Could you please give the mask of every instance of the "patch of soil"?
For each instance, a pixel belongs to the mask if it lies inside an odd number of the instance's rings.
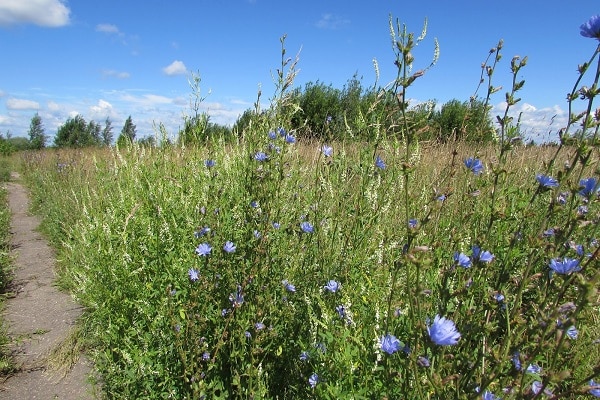
[[[10,349],[16,368],[14,373],[6,377],[0,377],[0,399],[93,399],[97,398],[90,378],[93,370],[88,360],[82,355],[76,354],[72,366],[60,359],[60,354],[72,354],[75,350],[70,335],[75,327],[75,322],[83,310],[73,300],[70,295],[60,291],[55,284],[55,254],[38,229],[40,222],[39,217],[28,214],[29,204],[27,192],[23,186],[16,182],[19,174],[13,174],[13,182],[7,183],[9,207],[11,211],[11,242],[14,270],[14,277],[12,285],[9,290],[13,295],[6,300],[3,314],[10,340]]]

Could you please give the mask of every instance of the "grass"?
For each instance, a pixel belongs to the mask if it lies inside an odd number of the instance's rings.
[[[102,378],[106,398],[290,398],[412,398],[416,399],[535,398],[544,394],[558,398],[579,398],[590,390],[588,384],[600,372],[598,272],[599,167],[598,118],[589,118],[582,131],[570,133],[578,119],[574,117],[561,138],[561,144],[553,147],[518,146],[519,127],[505,114],[499,117],[495,144],[448,143],[424,146],[408,124],[403,100],[416,77],[410,74],[415,37],[390,23],[400,75],[389,90],[396,95],[399,126],[383,132],[380,122],[388,117],[372,110],[361,117],[362,130],[371,139],[365,142],[304,142],[285,130],[296,108],[285,94],[293,81],[296,63],[283,58],[273,103],[267,112],[257,113],[248,128],[235,141],[214,138],[203,146],[138,146],[102,151],[52,151],[23,154],[23,170],[35,197],[36,208],[45,215],[44,229],[60,249],[61,281],[87,309],[80,329]],[[507,96],[509,110],[524,83],[515,81]],[[510,68],[516,78],[526,59],[513,58]],[[500,44],[491,54],[499,61]]]
[[[7,191],[3,186],[0,190],[0,293],[4,293],[11,279],[11,263],[9,239],[10,217],[10,212],[7,201]],[[12,371],[12,365],[10,357],[5,350],[9,340],[6,334],[4,325],[0,319],[0,376]],[[0,158],[0,182],[7,182],[10,177],[10,164],[6,158]],[[0,296],[0,310],[3,306],[4,296]]]

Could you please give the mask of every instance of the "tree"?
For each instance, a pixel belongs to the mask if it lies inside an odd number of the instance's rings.
[[[37,112],[31,120],[29,131],[29,135],[30,147],[33,149],[41,149],[45,147],[46,143],[46,138],[44,130],[42,123],[42,119]]]
[[[121,131],[120,135],[118,139],[118,143],[123,143],[123,140],[128,139],[129,143],[133,143],[135,139],[136,133],[136,128],[135,124],[133,124],[132,118],[130,115],[126,120],[124,125]]]
[[[104,146],[109,146],[111,145],[113,140],[112,123],[109,117],[107,117],[105,121],[105,126],[103,130],[102,131],[101,139]]]
[[[73,118],[69,118],[58,130],[54,143],[58,147],[77,147],[98,146],[100,143],[100,126],[93,121],[88,124],[81,115],[78,115]]]

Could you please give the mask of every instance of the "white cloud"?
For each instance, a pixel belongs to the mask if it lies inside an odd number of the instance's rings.
[[[532,139],[537,142],[557,140],[559,129],[566,127],[568,121],[567,114],[560,106],[554,105],[553,107],[539,108],[527,103],[518,103],[509,109],[509,114],[513,119],[513,123],[517,123],[520,117],[521,131],[527,140]],[[491,112],[495,123],[497,115],[503,116],[506,108],[506,102],[501,102],[493,107]]]
[[[112,77],[120,79],[126,79],[130,77],[130,75],[128,72],[124,72],[112,70],[103,70],[102,72],[102,76],[106,78],[108,77]]]
[[[158,105],[170,104],[173,103],[173,99],[163,96],[151,94],[147,94],[140,96],[135,96],[127,93],[121,96],[120,100],[134,104],[138,106],[149,107],[154,107]]]
[[[111,34],[120,34],[120,32],[117,26],[112,24],[98,24],[96,27],[96,31]]]
[[[70,9],[60,0],[5,0],[0,2],[0,25],[5,26],[21,24],[32,24],[44,27],[59,27],[67,25],[69,22]]]
[[[322,29],[329,29],[334,30],[339,28],[350,23],[350,20],[342,17],[328,13],[322,15],[320,19],[315,24],[317,28]]]
[[[61,108],[59,104],[53,101],[49,101],[47,104],[47,107],[48,111],[53,112],[61,111],[60,110]]]
[[[116,115],[114,112],[113,106],[107,101],[100,99],[97,105],[89,107],[92,118],[96,118],[115,117]]]
[[[0,90],[0,97],[4,97],[6,93],[4,91]]]
[[[163,72],[167,75],[171,76],[176,75],[180,75],[185,74],[187,73],[187,69],[185,65],[182,61],[176,60],[171,63],[171,64],[164,68],[163,67]]]
[[[35,101],[22,99],[11,98],[6,101],[6,105],[7,109],[12,110],[37,110],[40,108],[39,103]]]
[[[0,125],[7,125],[11,123],[12,123],[12,121],[10,117],[5,115],[0,115]]]

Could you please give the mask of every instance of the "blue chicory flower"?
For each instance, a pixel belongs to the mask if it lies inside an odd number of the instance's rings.
[[[600,398],[600,383],[595,382],[592,378],[589,382],[590,390],[589,388],[589,393],[594,396]]]
[[[312,233],[314,232],[314,228],[312,224],[311,224],[307,221],[303,221],[300,225],[301,230],[305,233]]]
[[[202,243],[197,247],[195,251],[197,255],[202,256],[207,256],[211,253],[212,247],[207,243]]]
[[[319,382],[319,378],[318,374],[314,373],[309,377],[309,378],[308,382],[311,387],[312,388],[314,389],[318,383]]]
[[[215,160],[209,159],[208,159],[204,161],[204,165],[208,168],[211,168],[215,166],[216,164]]]
[[[579,332],[575,326],[573,325],[572,325],[567,329],[566,333],[569,338],[573,340],[575,340],[578,338],[578,334]]]
[[[495,396],[492,392],[488,391],[485,391],[482,396],[482,400],[501,400],[501,398],[497,396]]]
[[[534,374],[538,374],[541,372],[542,368],[536,364],[531,364],[527,367],[526,372]]]
[[[585,37],[594,38],[600,40],[600,15],[593,16],[586,22],[580,26],[580,34]]]
[[[292,292],[292,293],[296,292],[296,290],[295,285],[294,285],[290,283],[286,280],[283,280],[282,283],[287,291]]]
[[[340,289],[341,285],[340,283],[334,280],[329,280],[327,284],[324,287],[324,289],[332,293],[334,293],[338,291]]]
[[[512,359],[513,364],[515,368],[517,371],[521,371],[522,367],[522,365],[520,359],[520,353],[517,351],[516,350],[513,354]]]
[[[268,158],[267,154],[263,152],[257,152],[256,154],[255,152],[254,159],[257,161],[262,162],[267,160]]]
[[[471,260],[468,256],[461,252],[462,253],[455,252],[454,256],[454,260],[458,266],[460,266],[464,268],[469,268],[471,265]]]
[[[229,299],[234,307],[238,307],[242,305],[244,302],[244,297],[242,293],[242,288],[238,284],[237,290],[235,294],[230,294]]]
[[[428,327],[428,332],[431,339],[435,344],[444,346],[453,345],[457,344],[461,336],[454,323],[454,322],[438,315],[436,315],[432,325]]]
[[[271,140],[275,140],[277,138],[277,134],[273,131],[270,131],[268,134],[268,138]]]
[[[210,358],[210,353],[206,352],[204,352],[202,356],[202,358],[204,361],[208,361]]]
[[[335,309],[341,319],[345,319],[346,317],[346,309],[344,305],[337,305]]]
[[[258,322],[254,324],[255,329],[258,331],[265,329],[265,324],[261,322]]]
[[[477,262],[477,261],[481,262],[488,263],[492,261],[494,257],[494,255],[488,251],[481,251],[480,247],[478,246],[473,246],[472,249],[473,256],[473,260]]]
[[[579,265],[579,261],[575,259],[570,259],[565,257],[561,262],[560,259],[552,259],[550,262],[549,267],[555,272],[559,274],[563,274],[567,275],[573,272],[576,272],[582,269]]]
[[[596,193],[597,193],[599,189],[599,185],[596,179],[592,177],[593,178],[588,178],[580,180],[579,187],[580,185],[580,189],[578,193],[578,194],[589,199],[592,196]]]
[[[206,234],[207,234],[212,230],[208,227],[204,227],[194,233],[195,238],[199,238],[205,235]]]
[[[390,355],[396,352],[405,346],[401,343],[395,336],[388,333],[384,336],[381,337],[380,342],[380,346],[383,351]]]
[[[464,165],[476,175],[478,175],[483,171],[484,167],[484,166],[481,161],[481,160],[474,158],[471,157],[464,160]]]
[[[245,337],[249,339],[252,338],[252,334],[248,331],[245,331],[244,334]]]
[[[559,182],[555,179],[549,176],[544,175],[540,174],[536,174],[536,179],[541,187],[548,188],[552,188],[557,187],[559,186]]]
[[[188,274],[189,278],[192,282],[196,282],[199,278],[199,276],[198,271],[193,268],[191,268],[188,270]]]
[[[386,168],[386,165],[382,158],[381,160],[379,154],[376,158],[375,162],[375,166],[380,169],[382,169],[382,170]]]
[[[286,133],[285,138],[286,143],[291,144],[295,143],[296,142],[296,138],[292,135],[291,134],[287,134]]]
[[[321,150],[322,154],[326,157],[331,157],[333,152],[333,148],[332,147],[325,144],[326,145],[323,145]]]
[[[544,237],[550,237],[555,235],[555,230],[554,228],[550,228],[546,230],[542,233],[543,238]]]
[[[235,252],[236,248],[235,244],[233,242],[229,241],[228,241],[224,244],[223,249],[226,253],[231,253]]]
[[[430,362],[427,357],[423,356],[419,356],[417,359],[417,364],[422,367],[428,367],[430,366]]]
[[[416,219],[409,219],[408,223],[408,227],[411,229],[415,229],[418,224],[418,220]]]
[[[300,358],[301,361],[305,361],[309,359],[309,353],[306,351],[302,351],[299,358]]]

